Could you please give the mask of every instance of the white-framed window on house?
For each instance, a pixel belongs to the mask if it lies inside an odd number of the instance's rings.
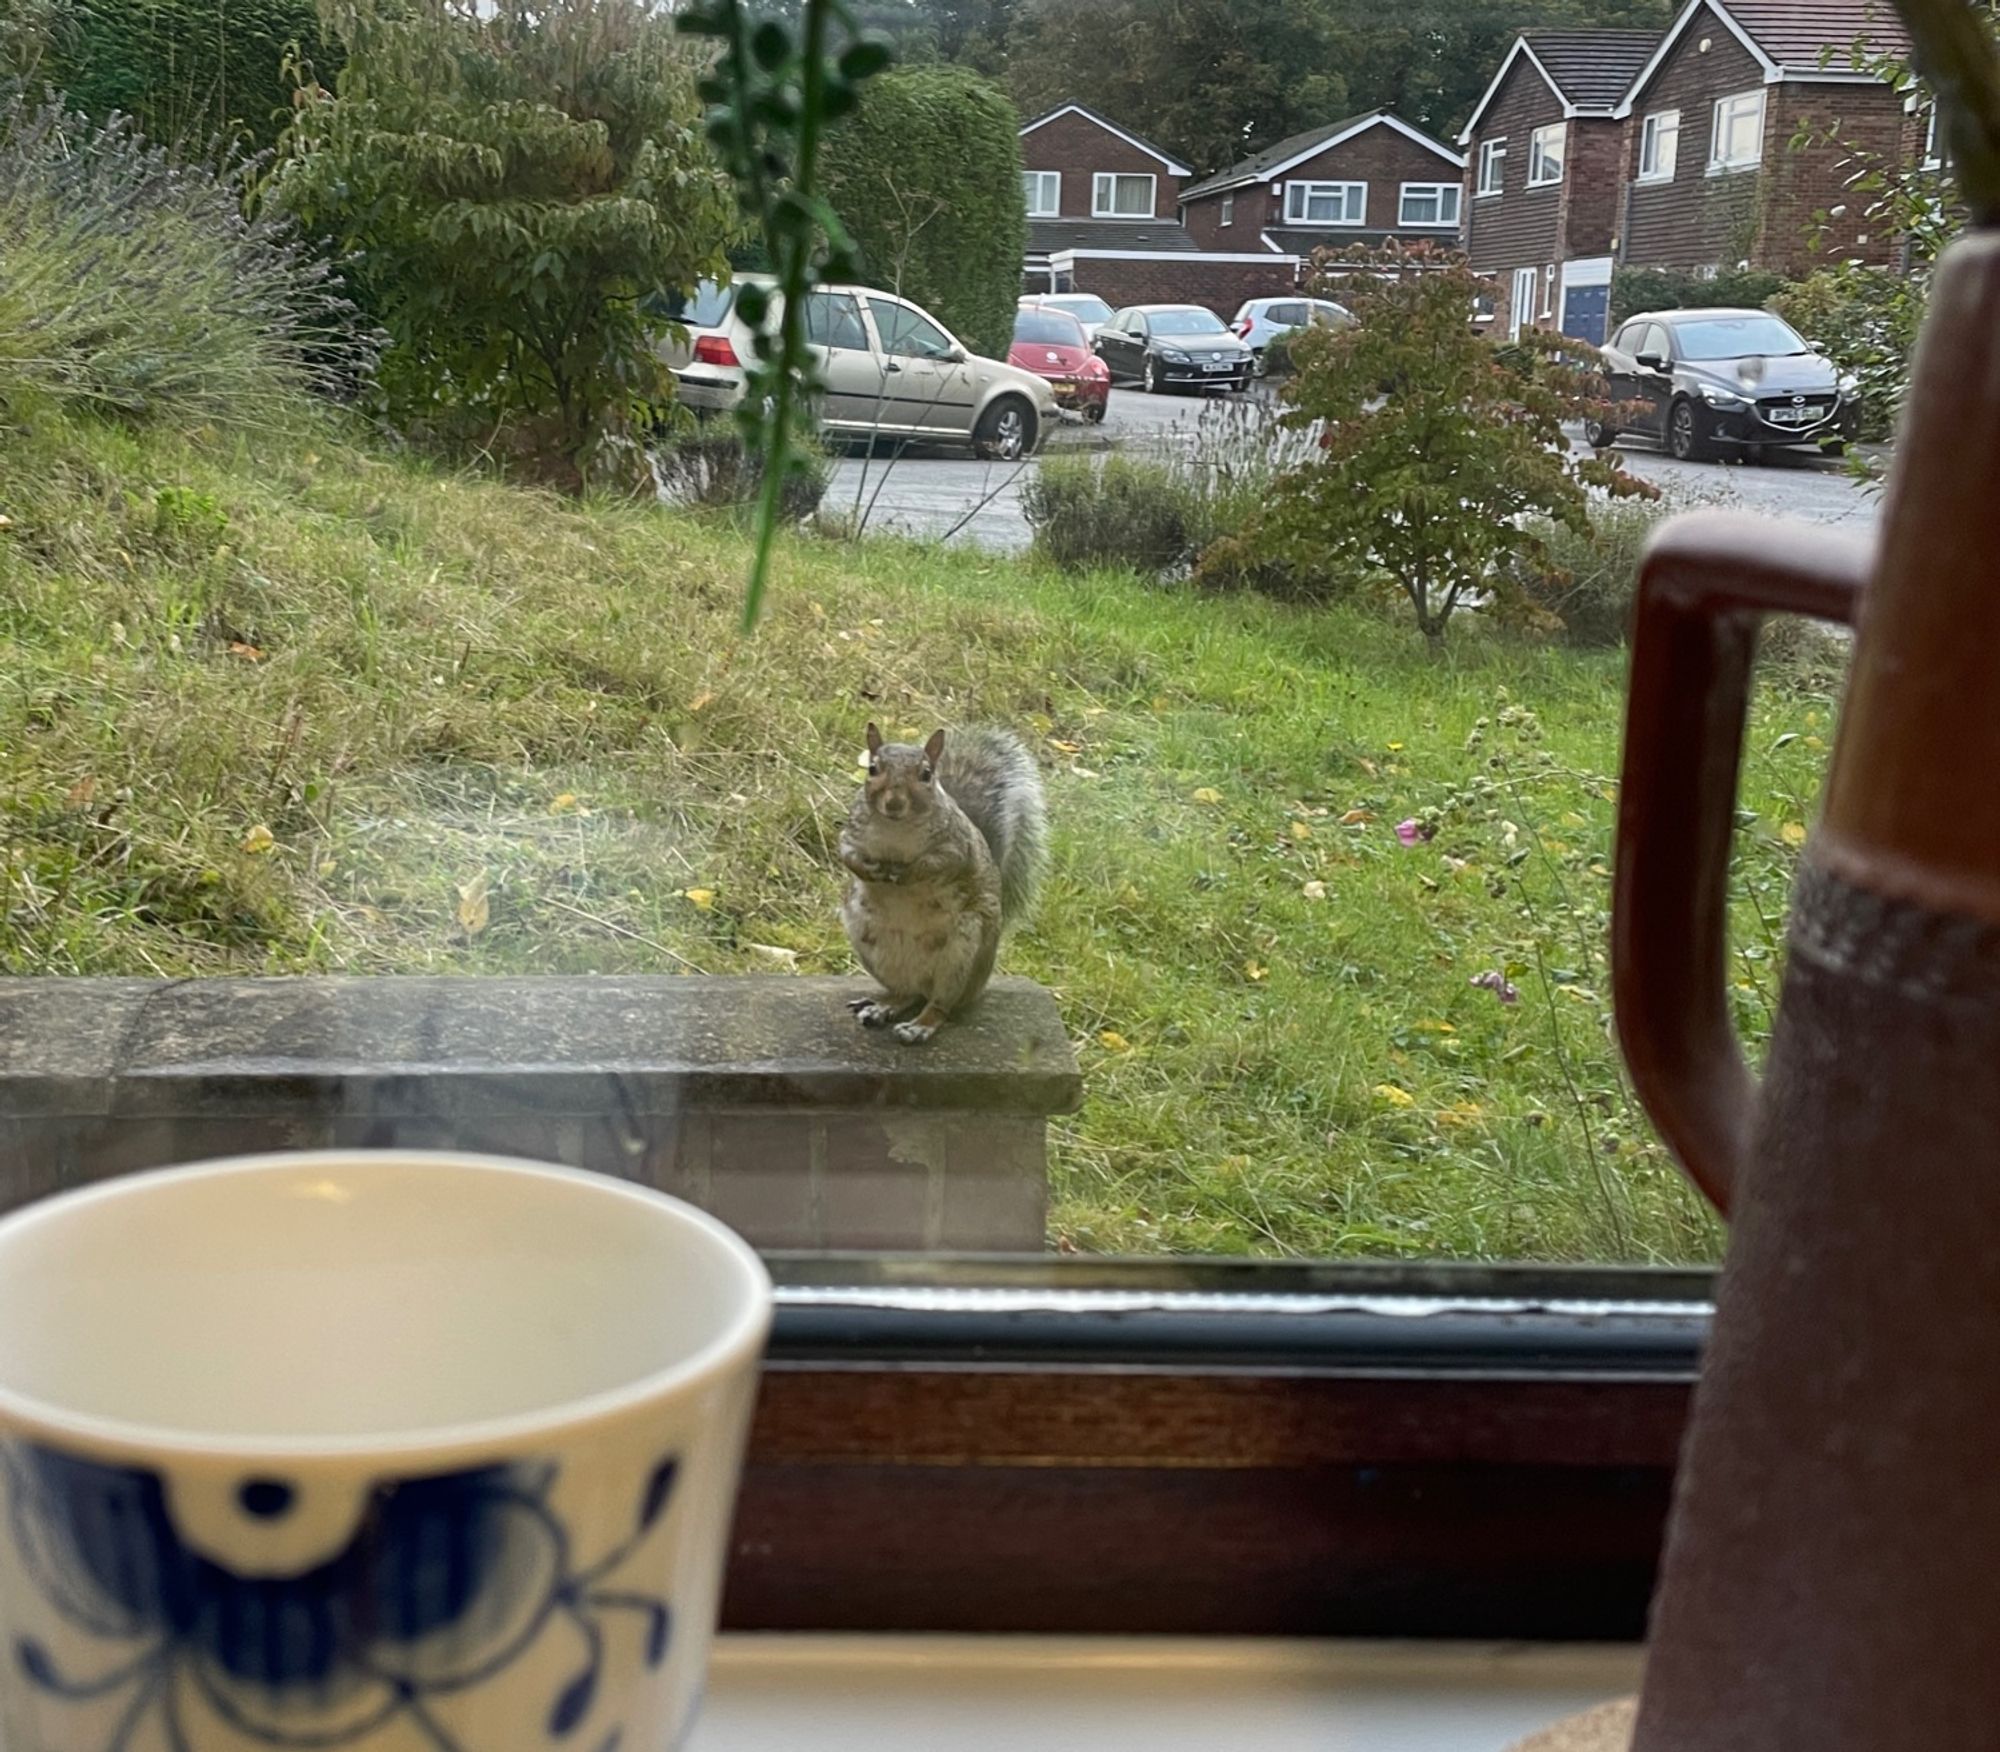
[[[1762,157],[1765,109],[1765,89],[1761,87],[1752,90],[1719,98],[1714,105],[1708,169],[1713,173],[1757,166]]]
[[[1027,217],[1054,217],[1059,214],[1061,175],[1060,171],[1025,171],[1023,177]]]
[[[1152,174],[1096,173],[1093,179],[1093,217],[1154,217],[1156,178]]]
[[[1363,182],[1312,182],[1290,182],[1286,187],[1285,214],[1287,224],[1359,226],[1365,223],[1367,184]]]
[[[1643,120],[1637,181],[1643,183],[1667,182],[1672,180],[1676,170],[1681,111],[1674,109],[1648,114]]]
[[[1556,264],[1550,262],[1544,268],[1540,314],[1541,319],[1553,318],[1554,311],[1557,270]]]
[[[1533,267],[1517,268],[1512,277],[1508,329],[1510,339],[1517,339],[1523,327],[1529,324],[1533,313],[1539,276],[1538,270]]]
[[[1233,193],[1222,196],[1219,223],[1223,226],[1233,226],[1234,198]]]
[[[1531,134],[1527,186],[1531,188],[1560,183],[1563,176],[1566,140],[1566,123],[1556,123],[1534,129]]]
[[[1498,196],[1502,190],[1507,146],[1505,136],[1480,143],[1476,194],[1480,196]]]
[[[1455,183],[1406,183],[1401,184],[1398,224],[1403,227],[1429,227],[1454,228],[1459,223],[1461,186]]]
[[[1933,101],[1927,107],[1922,167],[1927,170],[1937,170],[1943,166],[1939,140],[1939,112],[1937,104]]]

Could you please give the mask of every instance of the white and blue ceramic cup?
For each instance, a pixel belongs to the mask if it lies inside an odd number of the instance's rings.
[[[681,1744],[699,1698],[771,1300],[768,1275],[743,1241],[691,1206],[607,1177],[476,1156],[385,1151],[271,1155],[142,1174],[50,1198],[0,1223],[0,1742],[11,1752],[655,1752]]]

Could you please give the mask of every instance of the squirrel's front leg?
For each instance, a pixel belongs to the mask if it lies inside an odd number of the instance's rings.
[[[902,879],[902,867],[867,856],[849,836],[843,834],[838,849],[839,859],[848,871],[863,882],[878,883],[896,883]]]

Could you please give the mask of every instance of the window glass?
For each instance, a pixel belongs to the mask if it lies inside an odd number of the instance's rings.
[[[806,327],[808,339],[815,344],[834,348],[865,351],[869,350],[869,343],[856,300],[852,294],[815,291],[808,296]]]
[[[1150,312],[1148,318],[1151,332],[1164,335],[1212,334],[1226,332],[1226,326],[1212,310],[1191,306],[1176,306]]]
[[[1643,120],[1639,175],[1640,181],[1670,181],[1675,174],[1681,113],[1676,109],[1649,114]]]
[[[1220,218],[1219,223],[1224,226],[1233,225],[1235,197],[1232,193],[1222,198],[1220,206]]]
[[[1399,224],[1406,226],[1454,226],[1458,222],[1460,189],[1458,184],[1428,184],[1404,183],[1401,190]]]
[[[1289,223],[1312,225],[1361,225],[1365,223],[1367,184],[1359,182],[1292,182],[1286,188],[1286,218]]]
[[[1557,123],[1535,129],[1530,136],[1528,186],[1535,187],[1559,182],[1563,174],[1566,134],[1566,123]]]
[[[1054,216],[1058,213],[1060,204],[1060,171],[1024,171],[1023,179],[1027,213],[1030,217]]]
[[[1084,345],[1083,331],[1075,318],[1061,311],[1050,309],[1018,311],[1015,321],[1013,337],[1015,341],[1046,345],[1080,347]],[[878,326],[882,319],[878,311]]]
[[[1481,195],[1497,195],[1502,191],[1507,142],[1503,138],[1483,142],[1480,147],[1478,172],[1477,193]]]
[[[910,307],[881,298],[871,297],[868,302],[883,352],[891,356],[941,358],[954,344],[941,328]]]
[[[1101,324],[1109,322],[1113,316],[1112,308],[1100,298],[1089,295],[1064,294],[1047,300],[1051,305],[1069,312],[1082,323]]]
[[[1641,350],[1656,355],[1665,360],[1671,360],[1673,356],[1672,338],[1665,326],[1657,322],[1647,325]]]
[[[1737,317],[1707,317],[1695,320],[1677,321],[1675,331],[1680,344],[1680,357],[1694,361],[1710,361],[1749,356],[1760,357],[1802,356],[1810,351],[1804,340],[1779,317],[1760,314]]]
[[[1094,179],[1093,214],[1100,216],[1131,217],[1153,217],[1155,178],[1149,175],[1098,173]]]
[[[1301,302],[1281,302],[1269,305],[1266,310],[1266,319],[1273,323],[1296,326],[1303,325],[1307,319],[1305,305]]]
[[[1718,99],[1714,104],[1710,164],[1712,169],[1732,169],[1749,167],[1760,162],[1762,154],[1765,92],[1761,87],[1755,90]]]

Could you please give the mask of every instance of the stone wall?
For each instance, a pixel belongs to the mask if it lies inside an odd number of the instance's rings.
[[[762,1247],[1040,1251],[1046,1243],[1046,1117],[1080,1105],[1081,1078],[1053,1001],[1029,981],[999,979],[974,1011],[919,1049],[861,1030],[844,1009],[859,980],[770,978],[360,978],[161,981],[45,978],[0,981],[0,1208],[122,1172],[230,1154],[332,1146],[462,1148],[551,1161],[642,1181],[706,1207]]]

